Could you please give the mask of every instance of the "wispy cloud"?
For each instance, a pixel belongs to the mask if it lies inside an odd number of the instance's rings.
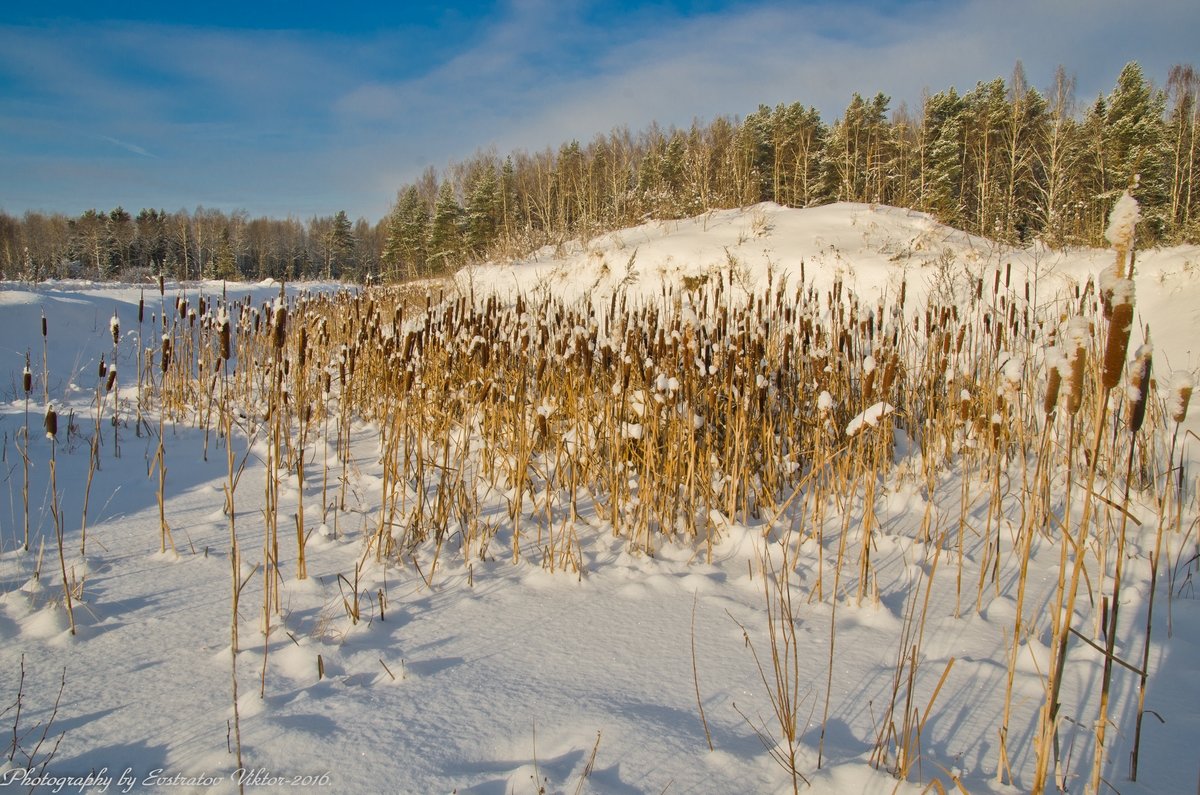
[[[159,159],[158,156],[135,144],[119,140],[109,136],[100,136],[101,139],[129,152],[146,158]]]

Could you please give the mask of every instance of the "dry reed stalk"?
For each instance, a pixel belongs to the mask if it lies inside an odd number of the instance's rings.
[[[58,424],[58,415],[51,404],[47,404],[44,420],[45,433],[50,442],[50,455],[49,464],[51,495],[51,511],[55,529],[65,605],[68,617],[71,636],[76,634],[76,628],[73,609],[72,590],[65,563],[64,535],[57,483],[57,461],[56,457]]]
[[[765,612],[771,656],[770,676],[760,658],[746,628],[739,623],[746,646],[750,649],[764,688],[767,693],[779,740],[774,740],[762,719],[757,725],[739,709],[739,713],[751,727],[770,755],[790,776],[793,793],[798,793],[800,783],[811,784],[799,770],[801,690],[800,655],[790,577],[793,566],[789,561],[790,540],[786,537],[780,542],[781,564],[776,567],[766,546],[759,551],[760,574],[763,583]]]
[[[25,357],[25,365],[22,376],[22,388],[24,396],[23,428],[21,430],[21,441],[20,450],[23,471],[22,490],[23,512],[23,527],[24,533],[23,550],[28,552],[30,539],[29,524],[29,403],[32,386],[32,373],[30,367],[30,355],[27,350]]]
[[[1115,570],[1113,575],[1111,605],[1103,634],[1105,641],[1100,707],[1095,730],[1095,749],[1091,779],[1091,791],[1099,793],[1106,750],[1105,741],[1108,724],[1108,708],[1121,598],[1120,598],[1125,551],[1128,510],[1121,510],[1120,527],[1117,538]],[[1127,414],[1127,426],[1131,436],[1126,466],[1122,507],[1127,509],[1136,437],[1144,417],[1151,363],[1150,352],[1143,346],[1130,368],[1129,403]],[[1122,315],[1122,307],[1130,304],[1116,304],[1113,313],[1114,324]]]
[[[1160,492],[1158,516],[1154,550],[1150,557],[1150,575],[1146,622],[1138,687],[1138,697],[1133,746],[1130,759],[1131,770],[1130,779],[1136,781],[1138,776],[1146,691],[1149,679],[1148,675],[1154,612],[1157,590],[1158,572],[1162,557],[1164,530],[1170,510],[1172,476],[1171,467],[1174,463],[1174,453],[1180,425],[1186,418],[1193,387],[1190,375],[1176,374],[1170,385],[1170,398],[1167,409],[1167,414],[1175,426],[1167,459],[1168,469]]]

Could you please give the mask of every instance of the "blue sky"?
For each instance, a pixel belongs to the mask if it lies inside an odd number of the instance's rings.
[[[685,0],[639,3],[610,0],[497,0],[493,2],[329,3],[131,3],[57,3],[0,10],[0,209],[9,212],[158,207],[170,211],[204,206],[278,217],[329,215],[341,209],[374,222],[387,214],[399,188],[431,165],[439,170],[480,150],[536,150],[626,126],[636,132],[654,121],[667,126],[748,114],[761,103],[793,102],[815,105],[830,122],[855,93],[885,93],[917,110],[923,93],[1009,75],[1019,58],[1033,87],[1048,87],[1059,63],[1075,78],[1081,103],[1110,90],[1123,64],[1136,59],[1159,85],[1173,63],[1199,63],[1200,4],[1192,0],[879,0],[817,1]]]

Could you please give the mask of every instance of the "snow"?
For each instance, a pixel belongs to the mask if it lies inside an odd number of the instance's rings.
[[[879,425],[881,419],[894,411],[894,407],[885,402],[877,402],[851,420],[847,426],[845,432],[847,436],[854,436],[864,425],[873,428]]]
[[[1136,224],[1140,219],[1140,211],[1138,203],[1127,189],[1117,200],[1109,217],[1109,223],[1105,232],[1105,237],[1116,249],[1127,250],[1132,246]]]
[[[578,542],[578,566],[555,562],[527,533],[514,563],[513,490],[499,481],[478,483],[480,516],[451,518],[443,549],[428,544],[383,564],[365,546],[380,526],[383,500],[412,497],[414,484],[391,482],[380,461],[387,428],[378,418],[354,418],[346,429],[350,455],[342,469],[334,429],[312,428],[305,484],[285,478],[278,498],[281,527],[305,507],[308,579],[297,580],[296,544],[281,542],[280,613],[262,634],[266,442],[234,424],[234,463],[245,460],[234,505],[241,560],[231,561],[225,440],[186,413],[163,421],[164,507],[175,549],[160,550],[157,409],[138,406],[135,375],[176,300],[227,295],[281,313],[280,284],[177,283],[135,323],[142,285],[0,284],[0,655],[2,708],[16,701],[23,664],[21,730],[52,724],[42,759],[62,734],[47,769],[24,772],[20,753],[0,770],[0,784],[87,792],[158,791],[226,793],[263,786],[321,792],[478,793],[539,792],[654,793],[792,792],[792,782],[755,733],[773,731],[771,703],[755,656],[771,671],[766,598],[786,558],[797,640],[799,769],[815,792],[923,793],[934,778],[947,790],[1012,793],[1031,787],[1032,740],[1051,654],[1049,610],[1063,550],[1046,532],[1031,537],[1027,594],[1019,601],[1014,546],[1023,511],[1014,487],[1026,473],[1018,462],[994,475],[1005,486],[996,502],[972,446],[950,468],[936,468],[952,449],[923,449],[890,403],[844,404],[818,383],[812,404],[857,444],[864,427],[889,428],[894,438],[888,474],[828,505],[810,504],[804,480],[754,515],[713,505],[700,518],[712,541],[657,533],[651,555],[632,541],[594,495],[539,519],[546,493],[526,495],[520,522]],[[1015,286],[1030,281],[1032,310],[1068,322],[1071,344],[1096,344],[1074,294],[1113,261],[1109,250],[1010,249],[942,226],[920,212],[842,203],[803,211],[767,205],[639,226],[508,264],[472,268],[457,279],[477,297],[549,296],[607,307],[615,295],[637,305],[676,300],[693,328],[703,329],[713,307],[690,303],[686,283],[721,280],[731,300],[751,301],[767,287],[852,292],[869,309],[906,291],[904,329],[922,320],[927,299],[946,303],[1011,262]],[[1125,795],[1193,790],[1200,728],[1200,608],[1193,593],[1196,509],[1190,499],[1161,547],[1140,776],[1127,780],[1136,678],[1120,667],[1114,678],[1106,776]],[[1200,319],[1200,248],[1137,251],[1135,344],[1152,326],[1157,371],[1167,373],[1156,414],[1172,413],[1197,364],[1193,333]],[[1132,495],[1117,651],[1139,665],[1158,515],[1153,486]],[[1071,789],[1084,788],[1103,656],[1072,644],[1063,691]],[[619,429],[630,444],[650,438],[661,411],[703,418],[675,397],[690,360],[649,363],[646,390],[630,390]],[[903,782],[872,759],[899,669],[923,718],[917,762]],[[1010,749],[1013,783],[1001,783],[997,745],[1014,623],[1020,618],[1028,631],[1017,644]],[[243,583],[236,660],[242,765],[234,755],[230,571]],[[1010,355],[1002,373],[1030,385],[1067,358],[1054,346],[1040,364]],[[113,353],[124,380],[97,411],[96,362]],[[321,511],[323,457],[333,481],[345,471],[346,510]],[[1194,444],[1160,423],[1158,444],[1195,472]],[[46,392],[60,419],[51,492],[50,441],[39,430]],[[486,551],[459,549],[468,520],[495,528]],[[910,613],[929,600],[921,649],[908,664]],[[28,426],[30,549],[25,552],[22,454]],[[559,420],[565,407],[530,394],[530,419]],[[76,635],[69,632],[61,571],[75,587]],[[985,581],[997,543],[1006,553],[996,587]],[[860,582],[858,565],[836,565],[869,550],[870,579]],[[586,426],[562,437],[571,451],[585,446]],[[20,382],[28,354],[34,379],[28,403]],[[336,285],[286,285],[287,298]],[[62,516],[65,553],[60,568],[54,515]],[[482,441],[463,430],[461,441],[477,457]],[[328,401],[336,407],[341,389],[335,365]],[[1061,508],[1065,472],[1050,487]],[[961,601],[951,573],[962,556]],[[864,374],[874,368],[878,351],[861,357]],[[982,416],[1008,424],[989,401]],[[99,464],[88,479],[93,437]],[[1181,429],[1200,430],[1193,410]],[[464,430],[486,419],[461,417]],[[32,750],[39,728],[20,743]]]

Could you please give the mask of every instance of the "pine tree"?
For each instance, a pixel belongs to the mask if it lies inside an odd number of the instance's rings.
[[[132,244],[134,237],[134,229],[132,216],[120,206],[109,213],[106,226],[108,241],[108,257],[102,268],[101,276],[105,279],[112,279],[118,277],[131,262]]]
[[[951,89],[931,96],[926,102],[920,140],[920,162],[922,209],[934,214],[946,224],[959,224],[962,220],[962,191],[964,156],[964,103],[955,90]]]
[[[475,257],[485,257],[496,241],[499,227],[499,208],[498,185],[494,168],[489,163],[479,169],[473,180],[465,209],[467,238],[466,243],[471,255]]]
[[[462,210],[455,195],[454,186],[447,179],[440,186],[429,231],[428,248],[428,262],[433,272],[442,272],[451,270],[461,262],[462,256],[463,236],[461,227]]]
[[[1145,79],[1140,66],[1134,61],[1122,68],[1115,90],[1108,97],[1104,129],[1105,165],[1103,197],[1109,206],[1123,190],[1135,185],[1132,193],[1139,203],[1143,220],[1141,231],[1152,240],[1161,240],[1166,232],[1169,211],[1170,192],[1166,164],[1171,162],[1164,121],[1165,97],[1162,92],[1154,91]]]
[[[233,246],[231,242],[229,230],[225,229],[222,233],[216,249],[214,260],[214,274],[216,279],[235,280],[239,275]]]
[[[388,279],[392,280],[416,278],[426,268],[426,241],[429,231],[429,214],[416,186],[410,186],[401,193],[386,225],[386,235],[382,258]]]
[[[353,271],[354,265],[353,259],[355,244],[352,225],[345,211],[339,211],[334,217],[330,227],[326,234],[325,249],[326,253],[325,272],[326,279],[340,278],[347,273]]]

